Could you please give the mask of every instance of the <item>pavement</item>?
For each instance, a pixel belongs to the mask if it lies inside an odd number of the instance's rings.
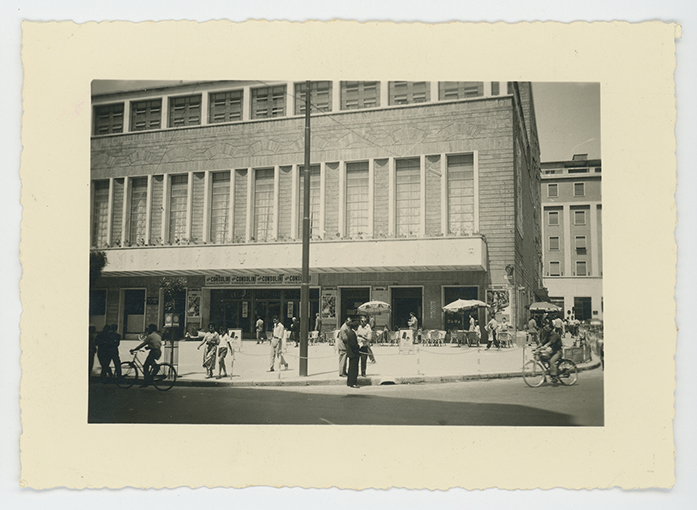
[[[400,351],[399,346],[381,345],[372,345],[376,363],[367,363],[366,377],[358,377],[358,386],[393,384],[415,384],[520,377],[523,363],[531,357],[531,348],[523,345],[487,350],[485,346],[471,347],[446,344],[441,346],[428,346],[414,345],[410,351]],[[289,364],[289,369],[279,369],[278,359],[274,372],[269,372],[271,346],[267,343],[257,344],[255,340],[243,340],[240,350],[235,351],[232,365],[229,353],[226,360],[227,377],[217,378],[206,378],[205,369],[200,366],[198,355],[195,363],[177,365],[177,385],[202,386],[285,386],[346,385],[346,377],[339,377],[338,356],[332,345],[324,344],[308,346],[307,375],[301,376],[299,370],[300,366],[299,349],[289,344],[284,353],[285,361]],[[591,361],[576,364],[580,372],[600,367],[600,361],[593,353]],[[99,373],[99,364],[96,360],[93,376]],[[122,356],[122,361],[129,359]]]

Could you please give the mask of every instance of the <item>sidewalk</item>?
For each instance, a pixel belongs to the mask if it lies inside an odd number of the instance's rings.
[[[414,346],[414,352],[401,354],[396,346],[372,346],[377,363],[367,365],[367,377],[358,377],[358,385],[437,383],[484,379],[520,377],[524,358],[524,348],[519,346],[487,350],[483,347],[470,347],[447,344],[442,346]],[[326,344],[309,346],[307,376],[299,376],[299,348],[289,345],[283,356],[290,367],[286,370],[279,370],[278,361],[274,372],[268,372],[270,361],[270,347],[268,343],[257,345],[254,340],[245,340],[240,351],[235,351],[235,360],[230,378],[230,355],[225,359],[229,377],[207,379],[200,363],[184,365],[180,364],[177,368],[178,376],[177,385],[203,386],[300,386],[321,385],[346,385],[346,378],[338,376],[338,356],[333,347]],[[594,356],[590,362],[578,364],[579,372],[600,367],[600,361]],[[530,355],[530,348],[525,348],[526,361]]]

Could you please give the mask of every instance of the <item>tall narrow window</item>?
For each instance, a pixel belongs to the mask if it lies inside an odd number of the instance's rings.
[[[255,174],[254,207],[254,236],[256,241],[265,241],[273,237],[274,206],[273,202],[274,196],[274,168],[269,169],[256,169]]]
[[[375,81],[341,81],[341,109],[345,110],[369,108],[380,106],[379,82]]]
[[[559,237],[557,236],[553,236],[549,237],[549,250],[555,250],[555,251],[560,249]]]
[[[169,244],[175,244],[184,240],[186,236],[186,221],[188,188],[188,175],[176,175],[171,177],[170,211],[169,224]]]
[[[491,82],[491,92],[492,96],[498,96],[500,92],[500,86],[499,82]]]
[[[131,131],[140,131],[157,129],[161,129],[161,113],[162,101],[158,98],[157,100],[141,101],[131,103]]]
[[[346,168],[346,231],[349,236],[354,236],[363,233],[367,233],[369,229],[368,216],[369,210],[369,163],[367,162],[359,162],[347,163]]]
[[[229,225],[229,208],[230,186],[230,172],[217,172],[212,174],[211,207],[210,238],[211,242],[216,243],[222,243],[226,242]]]
[[[286,85],[273,86],[259,88],[251,90],[252,98],[252,108],[251,115],[253,119],[260,118],[268,118],[285,116],[285,105]]]
[[[105,246],[108,242],[107,234],[109,217],[108,216],[109,180],[93,181],[95,190],[94,194],[92,240],[92,245],[98,247]]]
[[[169,98],[169,127],[178,127],[194,125],[201,125],[201,94],[197,95]]]
[[[311,91],[310,95],[311,109],[312,114],[320,112],[328,112],[332,110],[331,100],[332,96],[332,81],[317,81],[311,83]],[[306,92],[307,86],[305,82],[295,84],[295,113],[296,115],[305,113]]]
[[[586,220],[585,211],[583,210],[575,210],[574,213],[574,224],[577,225],[584,225],[586,224]]]
[[[475,97],[479,97],[483,96],[484,82],[439,82],[439,100],[443,101],[448,100],[454,100]]]
[[[576,261],[576,276],[587,276],[587,268],[586,261]]]
[[[147,178],[137,178],[132,180],[131,192],[130,215],[129,241],[131,245],[145,244],[146,216],[147,186]]]
[[[448,228],[450,233],[471,233],[475,230],[474,219],[474,162],[472,153],[464,155],[447,156],[448,205]]]
[[[418,103],[422,103],[428,101],[430,97],[430,82],[418,82],[394,81],[389,83],[389,105],[400,105]]]
[[[551,198],[555,198],[558,197],[558,184],[554,183],[551,183],[547,185],[547,196]]]
[[[420,158],[411,158],[396,160],[396,234],[400,236],[417,235],[420,231]]]
[[[319,229],[320,195],[320,165],[311,165],[310,170],[310,237],[321,235]],[[303,217],[304,185],[304,165],[299,168],[299,186],[298,233],[299,237],[302,237]]]
[[[119,103],[115,104],[94,106],[94,135],[100,135],[123,132],[124,114],[124,103]]]
[[[577,197],[581,197],[585,196],[585,183],[574,183],[574,196]]]
[[[559,212],[557,211],[548,211],[548,225],[551,226],[558,226],[559,224]]]
[[[209,123],[219,123],[237,121],[242,120],[242,110],[243,90],[236,90],[210,94],[209,105]]]

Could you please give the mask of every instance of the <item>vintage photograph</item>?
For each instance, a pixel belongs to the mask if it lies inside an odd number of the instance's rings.
[[[600,133],[600,86],[596,83],[345,81],[285,81],[139,82],[94,80],[92,84],[89,411],[89,423],[141,423],[603,426],[603,383],[602,219]],[[306,308],[302,309],[302,255],[309,249]],[[303,219],[307,218],[307,248],[303,247]],[[309,183],[307,215],[304,211],[305,186]]]
[[[603,308],[602,175],[599,83],[496,81],[158,81],[93,80],[91,94],[90,184],[89,423],[251,424],[601,427],[605,425]],[[303,277],[303,255],[308,257],[307,275]]]

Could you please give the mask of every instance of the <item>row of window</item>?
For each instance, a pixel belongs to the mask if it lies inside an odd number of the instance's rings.
[[[586,236],[575,236],[575,250],[578,255],[586,254],[587,249]],[[557,236],[549,236],[548,241],[549,251],[556,251],[560,250],[560,238]]]
[[[578,276],[581,277],[585,276],[589,276],[587,265],[586,261],[579,260],[575,262],[575,272],[574,276]],[[557,261],[549,261],[549,267],[548,276],[563,276],[561,269],[561,262]]]
[[[126,186],[124,179],[94,181],[92,240],[94,246],[162,244],[180,244],[193,238],[210,243],[240,242],[244,240],[267,241],[278,237],[279,200],[297,203],[297,238],[302,234],[302,199],[304,192],[303,166],[297,173],[297,194],[294,201],[287,189],[279,190],[280,173],[291,172],[292,166],[272,167],[247,170],[212,172],[207,186],[203,172],[168,176],[154,175],[149,186],[147,177],[130,178]],[[446,207],[448,232],[459,234],[475,232],[474,154],[446,155]],[[394,159],[394,234],[401,237],[421,234],[423,208],[421,202],[422,174],[421,157]],[[343,232],[345,236],[367,235],[371,232],[370,161],[345,163],[345,186]],[[310,169],[310,227],[312,237],[325,238],[321,228],[321,165],[313,165]],[[204,234],[204,214],[209,223]],[[204,211],[206,193],[209,205],[208,210]],[[148,194],[153,204],[148,212]],[[248,228],[246,220],[247,214],[252,217]],[[252,188],[247,195],[247,185]],[[169,190],[164,200],[165,188]]]
[[[586,210],[573,210],[573,224],[577,226],[581,226],[586,225]],[[560,211],[547,211],[547,224],[550,226],[556,226],[560,225]]]
[[[584,197],[586,193],[585,187],[585,183],[581,182],[573,183],[573,197]],[[547,198],[555,198],[559,197],[559,187],[558,183],[547,183]]]
[[[243,121],[245,101],[248,109],[248,118],[261,119],[289,116],[286,84],[249,88],[249,98],[245,98],[243,89],[208,93],[208,112],[203,112],[203,97],[201,93],[184,96],[167,98],[168,105],[163,105],[163,98],[135,101],[130,102],[130,111],[126,112],[124,102],[94,106],[94,136],[126,132],[125,115],[130,115],[129,131],[140,131],[189,126],[202,125],[202,115],[207,115],[207,124]],[[334,82],[330,81],[310,82],[310,100],[314,109],[312,113],[381,107],[380,81],[340,81],[339,105],[332,104]],[[387,101],[389,105],[406,105],[438,100],[446,101],[484,96],[484,82],[438,82],[437,98],[432,96],[431,82],[390,81],[388,85]],[[295,83],[292,100],[294,115],[304,114],[307,83]],[[499,82],[492,82],[491,95],[499,95]],[[167,107],[167,126],[163,126],[163,107]],[[509,83],[508,93],[512,93],[512,83]]]

